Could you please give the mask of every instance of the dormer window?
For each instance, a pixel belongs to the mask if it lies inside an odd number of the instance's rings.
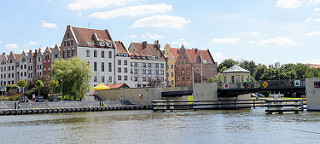
[[[123,56],[127,56],[127,54],[123,54]]]
[[[110,42],[106,42],[107,46],[108,47],[112,47],[112,43]]]
[[[196,63],[196,59],[193,59],[193,62]]]
[[[122,56],[122,54],[120,53],[117,55]]]
[[[105,45],[105,43],[101,41],[100,40],[99,45],[102,47],[106,46]]]

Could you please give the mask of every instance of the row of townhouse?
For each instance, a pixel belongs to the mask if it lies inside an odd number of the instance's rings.
[[[131,43],[127,49],[122,41],[114,41],[109,33],[108,29],[102,30],[75,27],[68,25],[61,42],[60,46],[57,45],[53,48],[46,48],[43,53],[40,49],[36,49],[33,53],[31,50],[28,52],[23,51],[22,54],[15,54],[12,52],[8,55],[2,54],[0,59],[1,65],[0,64],[1,85],[16,84],[19,79],[29,80],[36,75],[45,76],[49,76],[51,64],[55,59],[68,59],[75,56],[79,58],[84,59],[88,62],[93,73],[90,83],[90,93],[93,93],[92,88],[100,83],[107,84],[125,83],[131,87],[147,87],[156,85],[185,86],[192,87],[192,83],[206,80],[214,76],[217,72],[217,66],[208,50],[186,49],[182,46],[181,48],[171,48],[167,43],[163,51],[161,51],[161,47],[158,40],[151,44],[145,41],[141,43]]]

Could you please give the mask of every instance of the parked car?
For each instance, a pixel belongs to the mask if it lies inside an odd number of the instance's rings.
[[[257,98],[260,97],[266,97],[264,95],[259,93],[254,93],[256,94],[251,94],[251,97]]]

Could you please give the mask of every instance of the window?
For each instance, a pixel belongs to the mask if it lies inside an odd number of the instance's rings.
[[[185,74],[183,70],[181,74],[183,77]]]
[[[69,48],[67,51],[67,57],[70,57],[71,53]]]
[[[171,77],[173,77],[173,72],[171,72]]]
[[[121,75],[118,75],[118,80],[121,80]]]
[[[124,73],[127,73],[127,68],[124,68]]]
[[[121,65],[121,60],[118,60],[118,65]]]
[[[137,67],[138,63],[137,65],[137,62],[134,62],[134,67]]]
[[[138,81],[138,77],[134,77],[136,78],[133,80]]]
[[[64,41],[64,46],[66,46],[66,41]]]
[[[101,82],[104,83],[105,81],[105,76],[102,76],[101,78]]]
[[[101,71],[104,72],[104,62],[101,62]]]
[[[88,50],[86,50],[86,57],[90,57],[90,51]]]
[[[109,51],[109,58],[112,58],[112,51]]]
[[[97,82],[97,76],[94,76],[94,82]]]
[[[224,83],[226,83],[227,82],[226,77],[225,75],[224,77]]]
[[[146,67],[146,63],[143,63],[143,67]]]
[[[146,82],[146,77],[143,77],[143,82]]]
[[[156,70],[156,74],[159,74],[159,70]]]
[[[121,67],[118,68],[118,73],[121,73]]]
[[[109,76],[109,82],[112,82],[112,76]]]
[[[164,64],[161,64],[161,68],[164,68]]]
[[[151,74],[151,70],[148,70],[148,74]]]
[[[21,65],[21,69],[23,69],[23,65]]]
[[[111,72],[112,72],[112,64],[110,63],[108,63],[108,71]]]
[[[71,45],[73,45],[73,40],[71,40]]]
[[[127,60],[124,60],[124,65],[127,65]]]
[[[134,74],[137,74],[137,69],[134,69]]]
[[[97,57],[97,50],[94,50],[94,57]]]
[[[75,56],[75,50],[76,49],[72,48],[72,52],[71,55],[72,57]]]
[[[151,63],[148,63],[148,68],[151,68]]]
[[[159,68],[159,64],[157,62],[156,64],[156,68]]]
[[[94,71],[97,71],[97,62],[94,62]]]
[[[184,61],[181,61],[181,64],[184,64]]]
[[[67,46],[70,46],[70,40],[67,40]]]
[[[101,51],[101,58],[105,58],[105,54],[104,51]]]
[[[144,68],[143,70],[143,74],[146,74],[146,70]]]
[[[231,76],[232,82],[233,84],[234,82],[234,76]]]
[[[64,48],[63,53],[63,58],[66,58],[66,50]]]
[[[124,80],[127,81],[127,76],[124,76]]]
[[[173,64],[171,64],[171,69],[173,69]]]
[[[180,61],[178,61],[178,64],[180,64]]]

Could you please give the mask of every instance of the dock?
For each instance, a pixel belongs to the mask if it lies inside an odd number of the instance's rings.
[[[274,99],[270,100],[268,100],[264,101],[268,104],[266,104],[267,109],[264,111],[268,114],[278,113],[279,114],[283,114],[283,112],[290,112],[299,113],[299,112],[304,110],[304,100],[289,100]]]
[[[23,115],[42,114],[54,114],[63,113],[82,112],[89,112],[108,111],[112,111],[131,110],[147,110],[151,109],[151,106],[133,105],[127,105],[125,106],[114,106],[110,107],[106,106],[86,107],[75,107],[57,108],[41,108],[23,109],[10,109],[0,110],[0,115],[4,116],[5,115]]]

